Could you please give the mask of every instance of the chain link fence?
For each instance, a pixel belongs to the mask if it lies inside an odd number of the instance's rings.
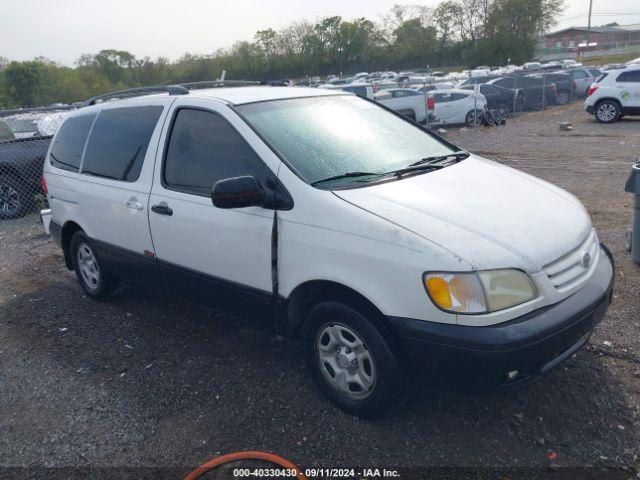
[[[48,207],[41,181],[45,156],[53,135],[66,117],[70,114],[70,109],[28,109],[23,110],[0,110],[0,221],[18,218]]]

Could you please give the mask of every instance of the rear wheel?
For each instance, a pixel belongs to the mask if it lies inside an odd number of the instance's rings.
[[[605,100],[596,105],[595,116],[598,121],[602,123],[611,123],[617,121],[621,116],[621,109],[618,103],[614,101],[609,100]]]
[[[532,110],[542,110],[544,103],[543,96],[541,95],[537,95],[530,99],[529,105]]]
[[[509,106],[505,103],[501,103],[496,106],[496,110],[500,113],[501,118],[505,118],[509,116],[510,112]]]
[[[309,311],[304,326],[302,335],[304,346],[305,361],[321,391],[342,409],[350,413],[370,418],[381,416],[388,412],[402,398],[404,391],[404,376],[391,334],[375,326],[367,309],[357,305],[335,301],[325,301],[316,305]]]
[[[566,91],[562,90],[557,93],[556,98],[556,103],[559,105],[565,105],[569,103],[570,101],[570,93]]]
[[[0,219],[10,219],[24,216],[28,211],[32,203],[30,199],[29,193],[20,180],[11,175],[0,175]]]
[[[109,298],[116,292],[119,285],[118,279],[108,272],[104,265],[100,262],[87,236],[81,230],[73,235],[71,242],[71,254],[72,262],[76,275],[81,286],[87,295],[94,299],[100,300]]]
[[[475,127],[480,126],[482,122],[484,117],[482,109],[475,109],[477,110],[472,110],[468,112],[465,118],[465,125],[468,127]]]

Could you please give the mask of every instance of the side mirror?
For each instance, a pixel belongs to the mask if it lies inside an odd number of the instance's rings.
[[[214,205],[219,208],[229,209],[256,206],[262,207],[265,203],[265,192],[258,182],[256,178],[252,176],[242,176],[219,180],[215,183],[212,189],[212,201]]]

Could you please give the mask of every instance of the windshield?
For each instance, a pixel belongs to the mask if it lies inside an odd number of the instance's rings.
[[[25,119],[23,118],[5,118],[6,122],[14,133],[28,133],[37,132],[36,119],[32,118]]]
[[[238,110],[245,118],[295,169],[310,184],[353,172],[382,173],[405,167],[426,157],[448,155],[456,150],[417,127],[372,103],[354,96],[328,96],[261,102],[239,106]],[[379,177],[358,175],[322,183],[325,188],[339,187],[373,181]]]

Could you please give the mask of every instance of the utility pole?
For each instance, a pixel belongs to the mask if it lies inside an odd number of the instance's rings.
[[[593,0],[590,0],[589,10],[588,19],[588,25],[586,39],[586,48],[588,51],[590,39],[591,24],[592,8],[592,6]]]

